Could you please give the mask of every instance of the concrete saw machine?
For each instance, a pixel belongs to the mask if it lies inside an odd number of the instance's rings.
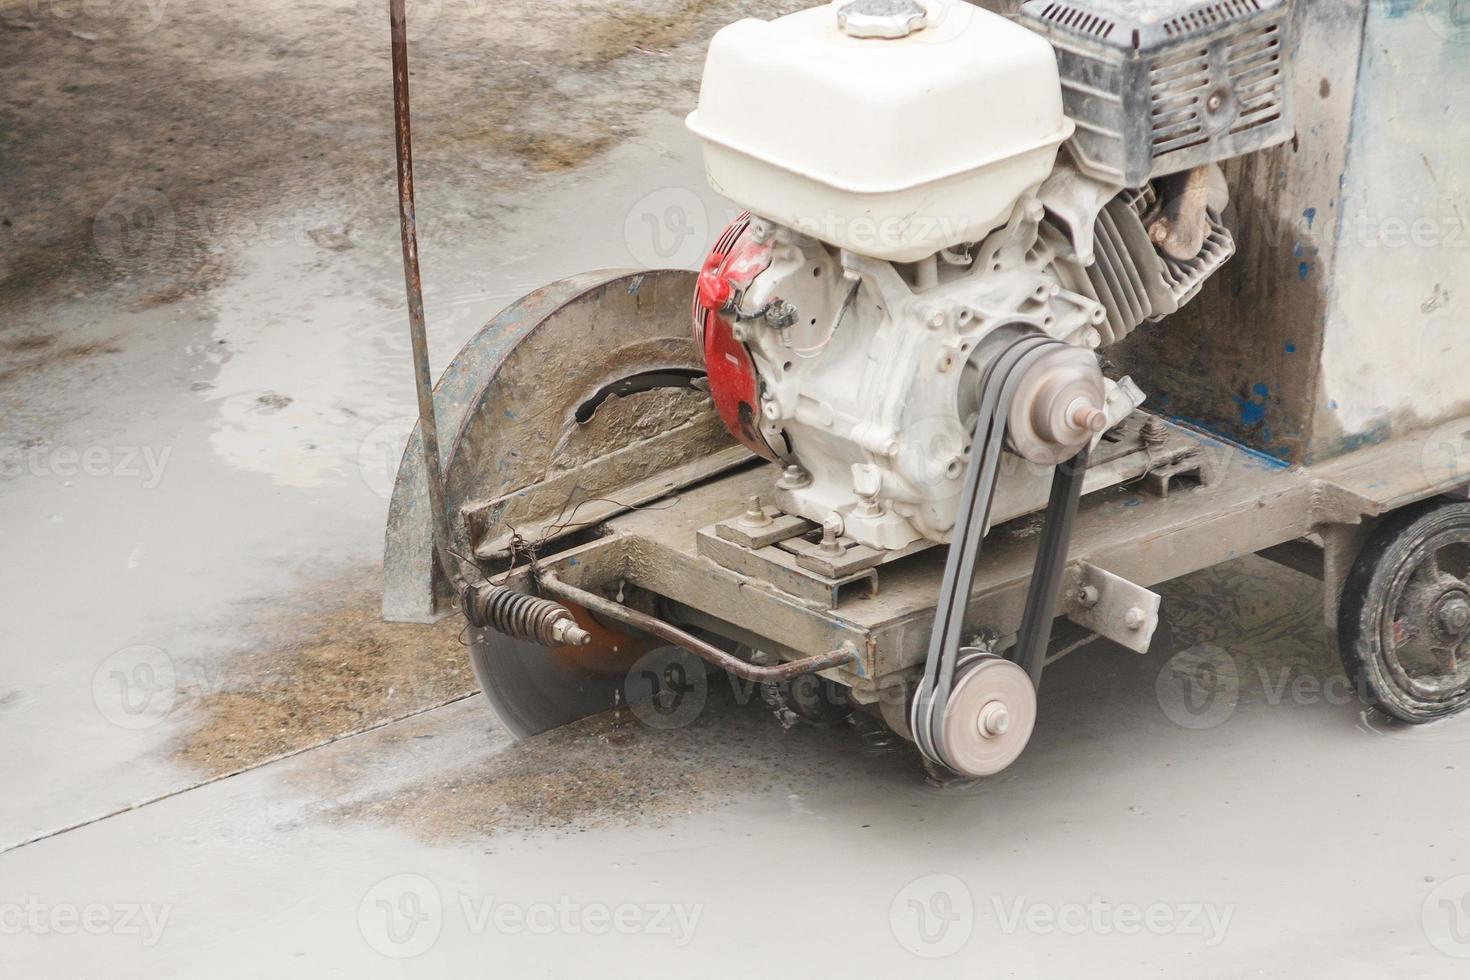
[[[665,697],[689,671],[724,671],[757,684],[786,717],[823,725],[863,711],[914,743],[931,770],[973,777],[995,774],[1019,758],[1037,722],[1037,690],[1046,665],[1087,637],[1145,654],[1160,619],[1155,583],[1251,551],[1319,571],[1348,664],[1374,704],[1407,721],[1443,717],[1470,698],[1470,664],[1459,652],[1470,631],[1470,568],[1448,567],[1460,533],[1439,528],[1436,571],[1384,569],[1384,552],[1410,530],[1387,518],[1470,482],[1470,473],[1427,474],[1384,500],[1308,440],[1283,452],[1210,417],[1237,395],[1241,358],[1210,368],[1187,337],[1170,348],[1147,335],[1232,330],[1275,344],[1289,319],[1266,312],[1245,328],[1222,319],[1224,306],[1275,281],[1220,283],[1238,248],[1271,251],[1258,237],[1238,240],[1233,190],[1259,209],[1316,176],[1318,165],[1292,162],[1300,34],[1364,33],[1347,10],[1309,13],[1282,0],[1040,0],[979,6],[954,0],[842,0],[771,20],[743,19],[713,36],[689,129],[701,143],[709,184],[742,212],[716,240],[699,270],[611,270],[582,274],[532,292],[498,315],[464,347],[430,391],[413,215],[406,53],[400,0],[394,0],[394,58],[404,250],[421,419],[398,476],[387,530],[385,616],[425,622],[457,608],[472,624],[474,669],[487,697],[509,729],[526,736],[620,704]],[[1423,441],[1383,439],[1370,450],[1424,456]],[[1329,383],[1322,366],[1293,383],[1314,393]],[[1329,332],[1327,310],[1289,329]]]

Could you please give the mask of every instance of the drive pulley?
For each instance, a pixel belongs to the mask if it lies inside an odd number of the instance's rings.
[[[1027,335],[1013,341],[990,361],[982,377],[974,439],[922,677],[910,705],[910,726],[919,749],[930,762],[965,776],[989,776],[1009,766],[1024,751],[1036,719],[1036,693],[1066,563],[1068,546],[1087,467],[1088,446],[1099,419],[1098,405],[1083,396],[1065,402],[1071,411],[1055,412],[1052,407],[1071,387],[1063,367],[1073,348],[1045,336]],[[1017,396],[1046,393],[1040,418],[1057,420],[1053,432],[1070,430],[1072,457],[1057,466],[1022,622],[1015,645],[1007,658],[965,647],[966,621],[975,569],[986,533],[1008,427],[1020,408],[1020,417],[1038,417]]]

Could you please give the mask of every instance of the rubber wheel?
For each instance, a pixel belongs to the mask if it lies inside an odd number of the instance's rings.
[[[1470,707],[1470,503],[1434,501],[1393,514],[1376,530],[1356,560],[1344,584],[1339,613],[1340,652],[1349,677],[1364,700],[1402,722],[1420,724],[1447,717]]]

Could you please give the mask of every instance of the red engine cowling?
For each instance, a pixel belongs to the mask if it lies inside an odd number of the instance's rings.
[[[711,398],[722,421],[735,438],[760,456],[776,461],[778,454],[761,434],[759,419],[759,378],[748,347],[735,337],[734,322],[742,293],[771,262],[771,243],[757,243],[749,232],[750,214],[744,213],[726,228],[705,260],[699,276],[693,310],[694,335],[704,355]]]

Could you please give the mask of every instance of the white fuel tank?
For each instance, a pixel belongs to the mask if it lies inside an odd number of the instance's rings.
[[[1034,192],[1053,169],[1059,145],[1071,136],[1074,124],[1065,116],[1055,54],[1047,40],[1003,17],[958,0],[841,0],[769,21],[746,19],[722,29],[711,42],[697,109],[687,121],[702,142],[711,187],[746,209],[839,247],[889,261],[910,262],[963,242],[977,241],[1006,221],[1019,197]]]

